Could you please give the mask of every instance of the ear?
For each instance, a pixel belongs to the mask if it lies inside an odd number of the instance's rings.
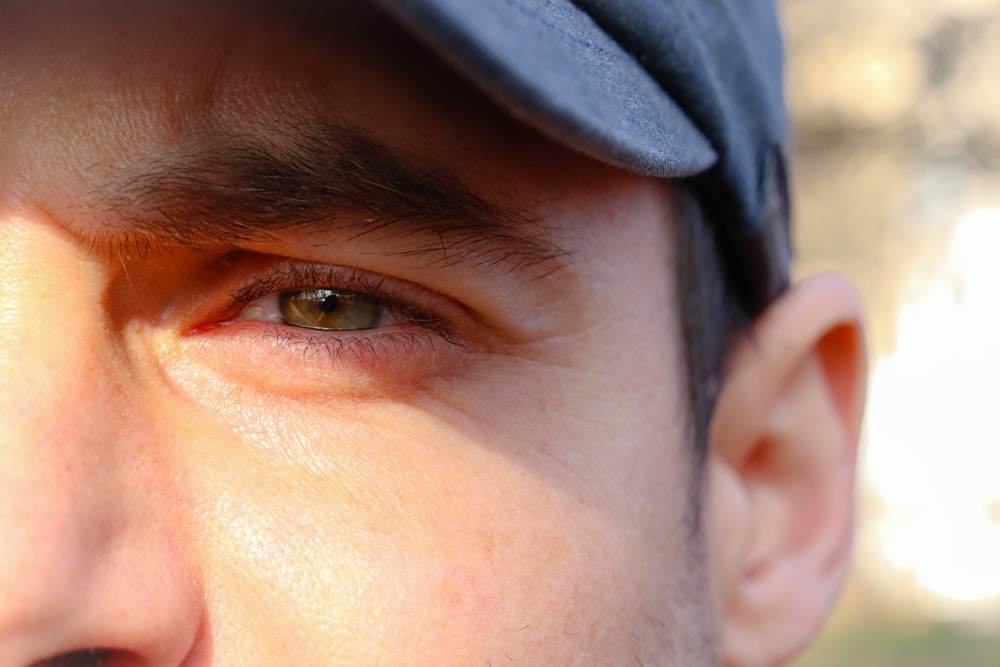
[[[724,664],[741,667],[766,667],[781,664],[806,646],[820,628],[835,601],[849,562],[854,526],[854,478],[865,385],[866,364],[858,298],[845,280],[825,275],[796,286],[780,298],[756,321],[750,336],[740,341],[729,366],[710,433],[707,540],[718,583]]]

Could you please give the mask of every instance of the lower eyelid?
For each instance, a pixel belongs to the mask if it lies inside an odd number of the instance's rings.
[[[279,325],[270,327],[260,333],[258,341],[269,343],[282,352],[294,352],[306,360],[316,360],[334,363],[341,361],[344,355],[350,355],[350,361],[385,361],[388,354],[406,352],[408,348],[423,344],[433,346],[432,334],[428,332],[382,332],[378,333],[346,331],[325,331],[285,325]]]
[[[411,392],[431,377],[449,376],[463,366],[465,351],[458,345],[448,343],[439,335],[429,330],[417,328],[382,332],[325,332],[256,321],[234,321],[185,337],[183,350],[177,358],[211,369],[213,373],[243,387],[284,396],[369,396]]]

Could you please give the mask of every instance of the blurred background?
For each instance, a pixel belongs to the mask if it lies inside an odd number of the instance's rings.
[[[798,272],[801,276],[832,268],[848,273],[860,288],[870,317],[871,382],[860,478],[860,525],[855,569],[844,598],[818,644],[794,667],[979,667],[1000,667],[1000,76],[1000,0],[779,0],[788,42],[788,91],[795,127],[797,162],[795,172]]]

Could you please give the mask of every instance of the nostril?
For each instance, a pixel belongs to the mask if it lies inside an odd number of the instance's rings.
[[[87,649],[61,654],[32,664],[30,667],[110,667],[109,660],[113,651],[105,649]]]

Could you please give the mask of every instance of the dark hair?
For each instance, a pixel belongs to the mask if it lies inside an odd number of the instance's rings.
[[[674,181],[676,209],[674,219],[676,245],[673,257],[680,319],[680,337],[683,347],[688,397],[688,432],[694,448],[693,457],[696,480],[700,478],[708,447],[709,428],[731,350],[738,334],[746,330],[750,319],[742,305],[723,257],[714,224],[691,184],[683,181]]]

